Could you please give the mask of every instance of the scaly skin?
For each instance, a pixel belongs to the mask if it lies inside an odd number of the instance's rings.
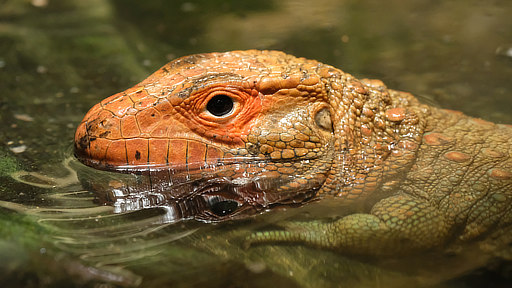
[[[77,130],[75,138],[76,157],[87,165],[108,170],[149,172],[154,182],[173,181],[173,175],[183,171],[190,179],[219,178],[238,183],[253,181],[255,189],[248,189],[238,195],[226,197],[266,208],[274,204],[301,203],[313,197],[335,198],[358,213],[352,213],[333,222],[289,223],[286,231],[259,232],[250,237],[250,242],[281,241],[302,242],[350,253],[373,255],[404,253],[443,246],[449,242],[461,242],[505,235],[512,221],[512,162],[511,158],[512,128],[469,117],[457,112],[439,109],[422,104],[410,94],[387,89],[381,81],[366,79],[358,80],[343,71],[315,61],[298,58],[275,51],[236,51],[225,53],[199,54],[178,59],[166,65],[135,87],[107,98],[90,110]],[[232,113],[218,118],[207,111],[206,104],[214,95],[228,95],[235,103]]]

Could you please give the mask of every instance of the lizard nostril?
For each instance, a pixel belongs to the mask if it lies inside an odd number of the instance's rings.
[[[331,118],[331,114],[328,108],[324,108],[320,110],[319,110],[315,116],[315,123],[321,128],[327,131],[332,132],[334,131]]]

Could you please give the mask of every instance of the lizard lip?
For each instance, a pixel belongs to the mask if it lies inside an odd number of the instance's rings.
[[[124,124],[132,116],[118,117],[114,113],[106,111],[100,103],[91,108],[77,128],[75,134],[74,149],[76,158],[85,165],[102,170],[122,172],[136,172],[140,170],[161,170],[165,168],[183,171],[199,169],[211,166],[216,166],[219,161],[229,161],[226,150],[233,148],[240,148],[241,143],[227,147],[220,143],[214,142],[210,139],[202,137],[171,117],[164,121],[157,122],[159,128],[150,130],[142,125],[137,127],[137,133],[130,130],[133,125]]]

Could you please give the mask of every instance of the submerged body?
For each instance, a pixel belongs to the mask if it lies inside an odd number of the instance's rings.
[[[315,61],[298,58],[280,52],[251,50],[194,55],[178,59],[166,65],[138,85],[105,99],[88,112],[75,134],[75,155],[85,164],[100,169],[148,174],[152,187],[170,187],[174,183],[183,183],[189,188],[171,190],[172,197],[179,200],[203,194],[229,205],[220,213],[208,213],[212,220],[239,217],[278,205],[302,203],[314,198],[332,198],[343,204],[340,208],[350,212],[333,222],[289,224],[286,231],[257,233],[251,237],[251,241],[289,241],[304,242],[345,252],[371,255],[403,253],[444,246],[449,242],[463,242],[488,238],[508,244],[512,217],[512,128],[508,125],[499,125],[422,104],[410,94],[389,89],[380,81],[356,78],[338,69]]]

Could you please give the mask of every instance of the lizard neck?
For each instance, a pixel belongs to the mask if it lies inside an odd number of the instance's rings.
[[[419,103],[411,94],[387,89],[382,82],[374,80],[366,80],[359,81],[349,75],[342,79],[342,88],[337,90],[331,98],[333,107],[338,107],[334,118],[335,140],[332,166],[326,181],[319,193],[322,194],[336,196],[351,202],[365,200],[365,203],[373,203],[372,198],[376,201],[390,194],[403,178],[404,173],[409,169],[414,162],[426,124],[427,115],[431,112],[428,107]]]

